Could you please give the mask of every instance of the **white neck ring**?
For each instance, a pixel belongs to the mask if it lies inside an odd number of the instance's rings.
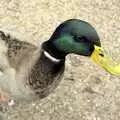
[[[52,56],[46,51],[44,51],[44,55],[53,62],[59,63],[60,61],[60,59],[58,59]]]

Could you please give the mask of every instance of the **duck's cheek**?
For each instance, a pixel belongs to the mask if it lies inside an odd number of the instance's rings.
[[[90,56],[91,55],[91,51],[89,46],[84,44],[79,44],[81,45],[76,45],[72,47],[72,51],[71,52],[79,55],[86,56]]]

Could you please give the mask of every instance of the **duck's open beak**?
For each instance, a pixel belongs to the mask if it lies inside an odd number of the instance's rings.
[[[96,46],[94,46],[94,50],[91,56],[91,59],[95,62],[100,66],[110,73],[116,75],[120,75],[120,64],[117,64],[111,57],[107,56],[107,55],[103,49],[103,48]]]

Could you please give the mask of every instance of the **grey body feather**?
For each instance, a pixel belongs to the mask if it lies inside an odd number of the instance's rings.
[[[64,71],[64,61],[58,62],[60,63],[55,63],[46,57],[43,52],[45,50],[44,49],[36,47],[36,46],[31,44],[27,42],[22,41],[15,37],[15,38],[10,35],[9,33],[5,33],[4,31],[0,31],[0,43],[1,49],[0,56],[2,60],[0,60],[0,61],[4,60],[4,62],[1,62],[0,65],[1,74],[0,77],[0,86],[1,90],[6,92],[8,95],[9,96],[15,97],[21,99],[19,98],[26,99],[32,99],[37,96],[41,98],[45,97],[55,89],[60,81],[62,75]]]

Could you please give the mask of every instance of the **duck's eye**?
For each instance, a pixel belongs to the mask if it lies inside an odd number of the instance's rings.
[[[74,41],[81,42],[89,42],[89,40],[84,36],[81,36],[73,38],[76,40]]]

